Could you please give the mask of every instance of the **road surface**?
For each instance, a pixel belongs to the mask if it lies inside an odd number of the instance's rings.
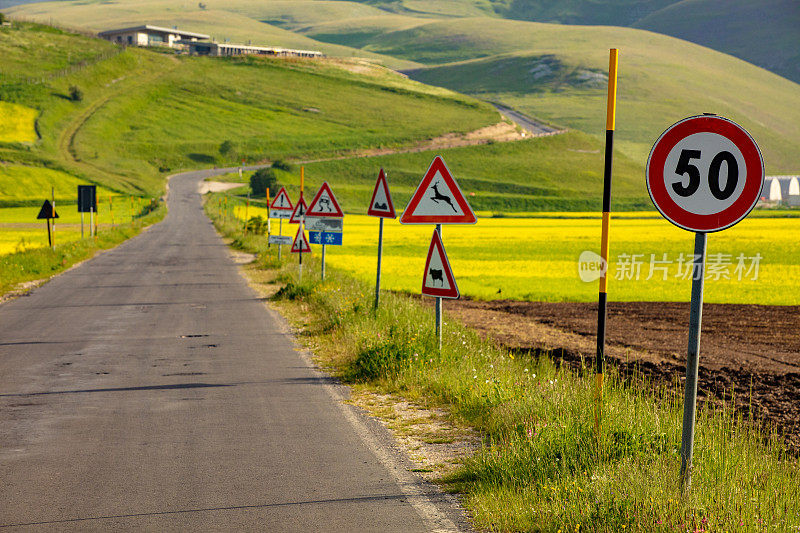
[[[58,277],[24,297],[0,305],[0,530],[295,531],[449,531],[461,523],[445,499],[413,476],[387,440],[387,434],[337,398],[338,388],[314,369],[295,347],[283,324],[245,283],[225,246],[202,211],[197,182],[215,171],[180,174],[170,181],[169,214],[165,220],[139,236]]]
[[[502,114],[523,128],[529,131],[535,135],[549,135],[563,133],[566,131],[538,122],[523,114],[515,110],[498,104],[492,103],[493,106]]]

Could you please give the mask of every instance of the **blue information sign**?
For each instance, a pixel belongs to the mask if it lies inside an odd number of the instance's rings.
[[[343,233],[339,232],[331,232],[309,231],[309,242],[312,244],[336,245],[341,246],[342,242]]]

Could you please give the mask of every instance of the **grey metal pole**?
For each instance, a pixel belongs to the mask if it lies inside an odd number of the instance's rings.
[[[704,266],[706,253],[707,233],[697,232],[695,236],[695,241],[690,314],[690,324],[687,357],[684,407],[681,452],[681,468],[680,479],[681,489],[684,493],[689,490],[691,486],[692,462],[696,412],[697,382],[699,365],[699,354],[702,314],[704,282]]]
[[[81,215],[81,239],[84,239],[84,213],[82,210]]]
[[[324,243],[322,246],[321,271],[321,281],[325,281],[325,264],[326,246]]]
[[[436,297],[435,306],[436,336],[437,335],[439,351],[441,351],[442,343],[442,297]],[[442,235],[442,224],[436,224],[436,230],[439,234],[440,240]]]
[[[302,243],[298,254],[299,258],[299,276],[298,281],[302,283],[302,271],[303,267],[302,263],[303,251]],[[302,235],[304,232],[304,222],[302,216],[300,219],[300,231]]]
[[[281,261],[282,257],[282,245],[279,241],[278,250],[278,256],[279,262]],[[279,219],[279,236],[282,236],[282,219],[283,218]]]
[[[56,218],[55,220],[56,206],[54,192],[54,187],[51,186],[51,200],[53,220],[52,221],[52,244],[53,250],[55,245],[55,230]]]
[[[383,236],[384,218],[380,217],[379,220],[379,234],[378,247],[377,270],[376,285],[375,294],[374,309],[378,309],[379,304],[382,262]]]
[[[90,226],[89,230],[90,236],[95,236],[96,233],[94,229],[94,208],[90,206]]]

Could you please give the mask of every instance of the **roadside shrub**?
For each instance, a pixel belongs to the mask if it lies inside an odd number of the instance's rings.
[[[289,163],[283,160],[277,159],[272,164],[272,168],[282,170],[286,172],[293,172],[293,166]]]
[[[289,282],[278,291],[273,297],[273,299],[278,300],[284,299],[285,300],[302,300],[308,298],[314,291],[314,287],[307,285],[297,284]]]
[[[246,224],[247,232],[256,235],[260,235],[265,233],[267,229],[267,221],[260,216],[254,216],[249,219]]]
[[[74,85],[69,88],[69,99],[75,102],[79,102],[83,100],[84,96],[83,91],[77,86]]]
[[[258,197],[266,197],[266,190],[268,187],[273,195],[275,193],[281,188],[273,169],[269,168],[262,168],[253,173],[250,178],[250,186],[253,196]]]
[[[226,140],[221,143],[219,148],[219,152],[223,157],[227,157],[232,151],[234,147],[233,141]]]
[[[410,343],[396,340],[390,334],[386,340],[366,347],[360,350],[352,364],[348,378],[358,381],[369,380],[392,375],[405,368],[412,356]]]

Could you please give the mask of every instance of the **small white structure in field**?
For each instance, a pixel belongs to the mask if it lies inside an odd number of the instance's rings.
[[[789,175],[787,176],[766,176],[762,193],[762,198],[767,201],[790,206],[800,206],[800,176],[795,176]]]

